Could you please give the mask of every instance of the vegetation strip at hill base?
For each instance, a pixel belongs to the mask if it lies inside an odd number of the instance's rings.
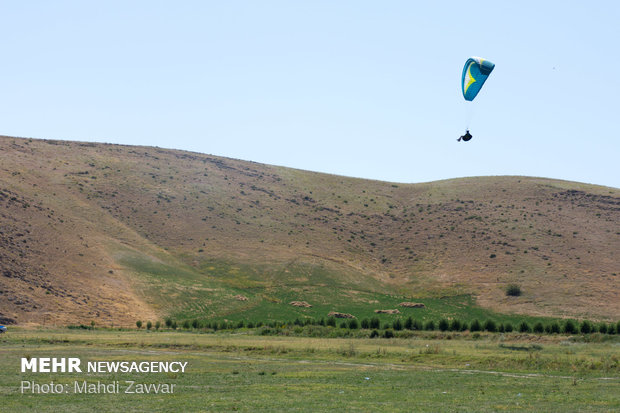
[[[215,335],[141,332],[46,330],[32,331],[13,329],[13,333],[0,338],[6,365],[0,372],[0,389],[4,412],[133,410],[146,411],[210,410],[271,411],[369,411],[445,411],[456,409],[471,411],[526,410],[561,412],[578,410],[609,411],[620,409],[620,368],[618,364],[618,342],[598,343],[575,343],[564,337],[549,338],[540,342],[541,349],[533,352],[515,351],[504,346],[531,346],[539,337],[522,336],[513,340],[500,340],[497,335],[483,336],[481,340],[427,340],[309,339],[221,334]],[[52,355],[100,360],[179,360],[188,362],[188,373],[171,375],[140,375],[139,379],[147,382],[165,381],[175,383],[179,391],[172,395],[57,395],[22,395],[17,392],[20,380],[53,380],[63,383],[76,379],[70,375],[18,375],[20,358]],[[87,379],[105,381],[138,379],[135,375],[117,374],[113,376],[97,374]]]

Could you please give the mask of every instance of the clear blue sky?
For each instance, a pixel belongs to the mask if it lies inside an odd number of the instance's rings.
[[[18,136],[147,145],[188,150],[322,172],[400,182],[420,182],[464,176],[497,175],[540,176],[620,187],[620,1],[421,2],[413,1],[312,1],[0,1],[0,134]],[[471,55],[491,60],[497,65],[474,104],[463,101],[460,84],[463,63]],[[475,138],[468,143],[455,142],[468,124]]]

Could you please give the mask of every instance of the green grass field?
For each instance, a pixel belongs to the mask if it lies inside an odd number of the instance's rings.
[[[238,265],[216,260],[204,262],[199,272],[194,268],[180,264],[173,266],[134,255],[125,255],[121,260],[135,275],[138,289],[164,313],[179,321],[197,319],[201,321],[237,321],[242,320],[256,322],[287,321],[325,318],[331,310],[355,315],[358,319],[378,317],[382,323],[392,322],[398,318],[405,319],[410,316],[421,321],[447,319],[457,319],[468,322],[477,319],[482,322],[489,319],[499,323],[511,322],[515,328],[522,320],[532,325],[539,321],[545,324],[560,319],[513,314],[504,314],[477,306],[473,297],[467,294],[436,296],[424,296],[413,299],[396,291],[378,292],[379,288],[366,278],[362,278],[362,284],[351,283],[349,274],[331,271],[322,266],[301,265],[252,267]],[[406,308],[398,305],[406,300],[425,304],[425,308]],[[402,314],[375,314],[375,309],[398,309]],[[306,301],[312,304],[311,308],[292,307],[291,301]],[[237,301],[235,295],[247,296],[248,301]],[[287,277],[281,276],[286,271]]]
[[[0,412],[53,411],[59,412],[110,411],[429,411],[618,411],[620,407],[620,336],[608,336],[598,342],[585,342],[579,337],[508,334],[481,334],[478,340],[467,334],[440,335],[422,332],[410,339],[341,339],[258,336],[252,332],[205,334],[201,333],[98,330],[22,330],[15,328],[0,337],[3,367],[0,371]],[[21,357],[81,357],[83,364],[89,361],[188,361],[186,373],[79,374],[75,373],[20,373]],[[72,384],[75,380],[106,383],[129,380],[147,383],[168,383],[176,385],[174,394],[24,394],[20,389],[21,380],[45,383]]]

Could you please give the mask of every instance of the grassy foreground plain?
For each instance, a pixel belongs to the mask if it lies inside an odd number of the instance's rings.
[[[477,339],[468,333],[421,332],[409,339],[342,339],[266,336],[258,336],[251,329],[234,333],[157,332],[137,331],[48,329],[30,330],[15,328],[0,337],[0,350],[3,366],[0,372],[0,410],[4,412],[50,411],[63,412],[110,411],[463,411],[620,411],[620,336],[591,335],[587,340],[580,336],[517,334],[480,334]],[[186,373],[129,373],[125,374],[73,373],[20,373],[21,357],[80,357],[83,366],[89,361],[188,361]],[[94,383],[121,381],[121,394],[21,394],[21,380],[72,385],[74,381]],[[125,380],[147,383],[170,383],[176,385],[174,394],[122,394]]]

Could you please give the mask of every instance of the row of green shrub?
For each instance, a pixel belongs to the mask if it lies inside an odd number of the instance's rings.
[[[179,323],[171,318],[165,319],[165,327],[174,330],[181,328],[187,330],[193,329],[228,330],[246,328],[252,329],[264,326],[272,328],[280,328],[290,325],[301,326],[314,325],[354,330],[360,329],[379,330],[403,330],[450,331],[455,332],[467,330],[471,332],[485,331],[490,332],[510,332],[560,334],[588,334],[592,333],[613,334],[620,334],[620,321],[616,323],[594,323],[587,320],[579,322],[569,319],[562,322],[555,321],[545,324],[538,322],[531,324],[525,320],[515,325],[509,322],[499,323],[489,319],[482,322],[476,319],[468,323],[457,319],[450,320],[443,318],[438,321],[430,320],[425,322],[409,317],[403,320],[399,318],[391,322],[382,323],[378,318],[365,318],[360,321],[354,318],[338,322],[334,317],[329,318],[296,320],[292,322],[272,321],[267,323],[238,321],[234,322],[218,321],[204,322],[197,319],[191,320],[185,320]],[[144,327],[149,330],[154,329],[159,330],[162,326],[159,320],[154,324],[149,320]],[[136,325],[139,329],[143,327],[142,321],[137,321]]]

